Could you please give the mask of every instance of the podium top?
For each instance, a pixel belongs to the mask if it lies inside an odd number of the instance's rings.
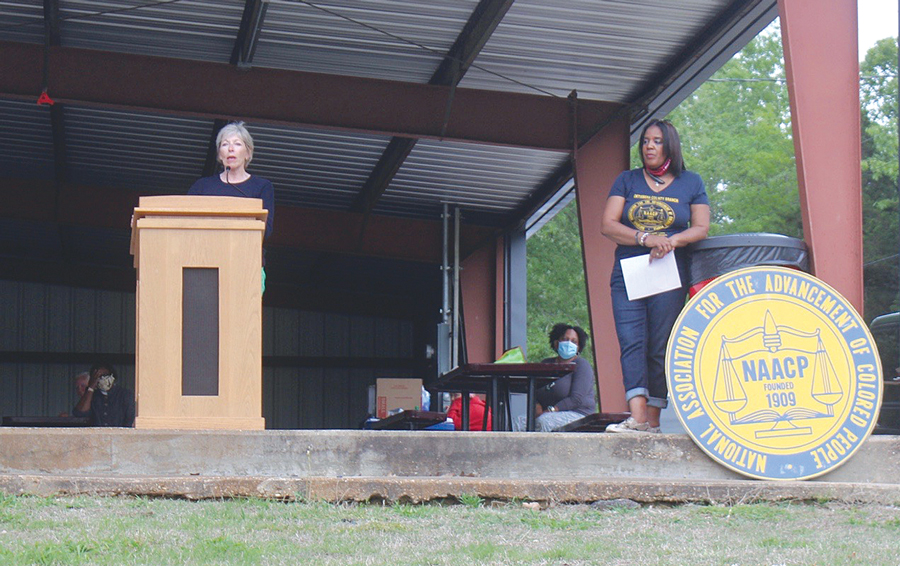
[[[256,198],[221,196],[189,195],[163,195],[161,196],[143,196],[139,198],[139,204],[134,210],[131,224],[133,230],[138,220],[147,216],[232,216],[256,219],[265,222],[269,212],[264,209],[262,199]]]
[[[262,200],[258,198],[232,197],[224,196],[187,195],[162,195],[158,196],[140,196],[138,208],[156,210],[170,209],[189,210],[195,211],[200,210],[259,210],[263,209]]]
[[[139,204],[134,210],[131,222],[132,232],[130,252],[136,257],[139,220],[149,217],[207,218],[256,220],[262,222],[260,230],[264,231],[268,212],[263,206],[263,201],[259,198],[197,195],[162,195],[158,196],[143,196],[139,198]]]

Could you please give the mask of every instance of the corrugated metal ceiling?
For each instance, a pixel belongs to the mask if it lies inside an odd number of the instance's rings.
[[[664,66],[720,15],[740,3],[729,0],[515,0],[460,81],[461,87],[565,96],[576,88],[580,98],[627,102],[668,70]],[[15,178],[51,179],[62,170],[67,183],[113,187],[144,194],[183,193],[202,173],[215,123],[210,118],[65,104],[61,119],[65,164],[55,169],[53,133],[49,111],[32,103],[0,98],[0,151],[10,164],[8,174]],[[423,84],[428,82],[481,3],[477,0],[274,0],[268,1],[251,64],[256,67],[336,74]],[[504,227],[535,204],[536,193],[567,163],[566,153],[420,139],[374,204],[373,213],[437,219],[443,202],[457,204],[481,222]],[[59,44],[64,46],[221,63],[231,60],[246,4],[232,0],[59,0]],[[390,136],[250,122],[257,146],[251,171],[274,181],[277,205],[350,210],[391,141]],[[0,0],[0,40],[34,43],[44,42],[43,0]],[[775,0],[750,0],[742,4],[755,6]]]
[[[685,44],[702,30],[712,18],[730,4],[730,0],[651,0],[638,2],[617,0],[572,0],[548,2],[541,0],[516,0],[461,83],[462,87],[521,92],[539,92],[565,97],[574,89],[583,98],[622,102],[627,102],[638,86],[649,80]]]
[[[419,0],[361,0],[341,1],[325,0],[309,4],[301,2],[277,1],[270,2],[253,63],[258,66],[423,83],[427,82],[458,35],[477,4],[477,0],[442,0],[438,2],[423,2]]]

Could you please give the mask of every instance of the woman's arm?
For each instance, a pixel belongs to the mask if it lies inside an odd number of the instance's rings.
[[[683,247],[691,243],[704,239],[708,233],[710,221],[710,210],[708,204],[696,204],[691,206],[691,216],[690,227],[683,231],[668,237],[662,234],[648,236],[644,244],[653,248],[652,254],[654,258],[661,258],[678,247]]]
[[[595,398],[594,374],[589,362],[583,358],[579,357],[576,363],[576,368],[571,377],[571,381],[568,395],[554,405],[557,410],[564,411],[575,410],[587,404],[586,400]]]
[[[639,239],[641,232],[625,225],[620,221],[625,205],[625,198],[621,196],[610,196],[607,200],[603,213],[601,230],[604,236],[605,236],[617,244],[624,245],[639,245]],[[645,245],[649,245],[645,240]],[[649,236],[645,239],[649,240]]]

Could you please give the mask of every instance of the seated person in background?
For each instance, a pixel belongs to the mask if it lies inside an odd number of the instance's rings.
[[[541,363],[576,363],[576,370],[536,391],[536,427],[538,431],[549,432],[596,411],[596,390],[593,370],[588,361],[579,355],[588,342],[588,335],[581,327],[561,323],[554,325],[549,334],[550,346],[558,353],[557,357],[545,359]]]
[[[111,364],[101,363],[93,366],[90,371],[90,378],[82,396],[76,405],[73,412],[74,416],[90,417],[90,426],[119,427],[133,427],[135,418],[135,400],[133,392],[117,384],[115,370]]]
[[[90,377],[89,372],[82,372],[73,377],[73,383],[75,391],[76,404],[82,398],[87,387]],[[58,416],[63,417],[70,417],[69,413],[63,412]]]
[[[76,395],[76,399],[80,400],[84,393],[88,385],[90,378],[90,372],[82,372],[75,376],[73,381]]]
[[[469,413],[469,431],[481,431],[483,426],[486,407],[484,400],[479,396],[474,394],[470,394]],[[447,417],[453,420],[455,430],[462,430],[463,425],[462,418],[462,394],[456,393],[447,412]],[[490,409],[487,409],[487,427],[483,430],[492,431],[491,413]]]

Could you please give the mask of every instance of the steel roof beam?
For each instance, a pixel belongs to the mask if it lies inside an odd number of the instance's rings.
[[[50,64],[54,96],[58,102],[227,119],[237,116],[249,121],[338,129],[419,138],[431,138],[566,151],[572,146],[567,99],[540,95],[456,88],[454,96],[454,112],[442,137],[442,118],[451,87],[293,71],[255,68],[243,72],[224,64],[62,47],[51,49]],[[41,90],[42,45],[0,41],[0,96],[32,100]],[[622,106],[617,103],[579,100],[585,109],[582,129],[585,134]]]
[[[268,0],[246,0],[244,11],[233,51],[231,56],[230,63],[240,68],[250,68],[266,13],[268,6]]]
[[[427,220],[280,205],[277,210],[278,227],[266,245],[332,253],[387,258],[438,264],[441,259],[441,221]],[[55,183],[45,180],[0,178],[0,217],[73,226],[85,226],[125,231],[130,229],[129,219],[138,203],[139,194],[126,188],[62,184],[58,193]],[[466,224],[461,235],[461,244],[466,253],[482,242],[488,235],[498,233],[496,228]],[[361,239],[364,243],[360,249],[356,245]]]
[[[475,9],[458,37],[427,84],[455,87],[468,69],[512,4],[514,0],[482,0]],[[393,137],[361,189],[357,198],[351,207],[351,211],[366,212],[372,210],[414,147],[417,140],[413,138]],[[447,106],[443,115],[447,118],[454,93],[451,89],[447,101]]]
[[[49,105],[52,136],[55,178],[58,184],[65,181],[66,162],[65,139],[63,121],[63,107],[59,104]],[[60,33],[59,0],[43,0],[43,7],[45,30],[45,49],[60,46]]]
[[[60,28],[59,5],[59,0],[43,0],[43,9],[45,25],[45,35],[47,44],[51,46],[56,46],[60,45]]]

